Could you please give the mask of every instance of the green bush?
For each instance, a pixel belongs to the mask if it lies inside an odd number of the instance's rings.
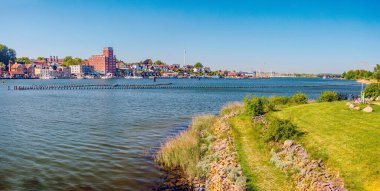
[[[267,131],[266,131],[264,135],[264,139],[266,142],[275,141],[277,142],[281,140],[292,139],[293,139],[301,135],[302,133],[296,129],[298,128],[288,120],[282,120],[278,119],[274,118],[276,119],[270,119],[269,122],[269,127]]]
[[[247,97],[243,99],[243,100],[245,107],[245,113],[251,116],[256,116],[263,115],[264,113],[264,104],[263,99],[255,96],[251,96],[253,97]]]
[[[326,92],[322,92],[318,100],[320,102],[329,102],[338,101],[339,99],[339,97],[337,93],[333,91],[324,91]]]
[[[380,96],[380,83],[374,83],[376,84],[371,84],[367,86],[366,87],[364,90],[365,97],[370,98],[376,98]]]
[[[297,93],[291,97],[291,102],[293,103],[300,104],[304,104],[308,103],[308,98],[306,94],[299,92],[301,93]]]
[[[263,97],[264,101],[263,99],[264,103],[264,113],[267,113],[275,110],[275,105],[274,103],[269,101],[267,98]]]
[[[245,113],[251,116],[259,116],[274,110],[275,105],[269,101],[268,100],[266,97],[262,97],[252,96],[251,97],[247,97],[243,99],[243,100],[245,107]]]
[[[268,99],[268,100],[275,105],[285,105],[289,103],[290,101],[290,97],[286,96],[273,96]]]

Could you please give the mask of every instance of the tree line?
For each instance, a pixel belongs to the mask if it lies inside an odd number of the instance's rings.
[[[30,64],[31,63],[31,59],[27,57],[21,57],[17,58],[16,56],[16,52],[13,48],[8,48],[6,45],[0,44],[0,68],[4,68],[7,70],[10,62],[21,62],[26,64]],[[79,65],[83,64],[83,60],[80,58],[74,58],[71,56],[66,56],[63,61],[62,65],[64,66]],[[154,64],[153,63],[157,65],[162,65],[166,63],[164,61],[158,60],[154,62],[150,59],[146,59],[145,61],[141,61],[140,64],[150,65]],[[194,64],[195,69],[196,68],[203,68],[203,64],[199,62],[198,62]],[[45,60],[45,58],[40,56],[36,59],[38,60]]]
[[[21,57],[17,58],[16,55],[16,51],[13,49],[6,46],[7,45],[0,44],[0,67],[5,67],[3,68],[7,69],[10,62],[22,62],[26,64],[32,63],[31,62],[30,58],[26,57]],[[65,66],[75,65],[82,64],[82,59],[80,58],[74,58],[71,56],[66,56],[62,65]],[[45,58],[40,56],[40,57],[37,58],[37,60],[45,60]]]
[[[361,70],[350,70],[346,72],[345,71],[342,75],[343,78],[352,80],[363,79],[372,79],[379,80],[380,82],[380,64],[377,64],[374,68],[374,70],[373,71]]]

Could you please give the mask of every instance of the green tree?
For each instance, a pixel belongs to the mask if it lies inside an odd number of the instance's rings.
[[[74,58],[71,56],[66,56],[64,59],[64,63],[61,65],[66,66],[77,65],[81,65],[82,63],[82,59],[78,58]]]
[[[67,66],[74,65],[74,61],[72,56],[66,56],[64,59],[64,61],[62,65],[65,66]]]
[[[13,61],[13,63],[16,59],[16,51],[13,49],[9,48],[6,46],[2,44],[0,44],[0,62],[4,63],[5,65],[5,67],[7,67],[9,63],[9,61]]]
[[[41,57],[37,57],[37,60],[44,60],[46,58],[39,56]]]
[[[357,79],[367,79],[372,78],[373,73],[371,71],[363,70],[349,70],[351,71],[344,72],[342,75],[343,78],[348,79],[354,80]]]
[[[198,63],[195,63],[194,67],[197,68],[203,68],[203,66],[201,62],[196,62]]]
[[[80,58],[75,58],[74,60],[74,64],[77,65],[81,65],[82,63],[82,59]]]
[[[380,64],[377,64],[374,69],[373,76],[373,78],[379,80],[380,82]]]
[[[159,65],[163,65],[165,63],[160,60],[158,60],[154,62],[156,63],[154,64]]]
[[[145,65],[153,65],[153,61],[151,59],[147,59],[143,61],[142,64]]]
[[[367,86],[366,87],[364,90],[365,97],[370,98],[376,98],[380,96],[380,83],[373,83],[375,84],[371,84]]]
[[[27,57],[19,57],[21,58],[17,58],[16,61],[17,62],[22,62],[26,64],[29,64],[30,63],[30,59]]]

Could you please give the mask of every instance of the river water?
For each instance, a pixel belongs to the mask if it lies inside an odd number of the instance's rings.
[[[247,95],[254,94],[259,96],[288,95],[301,91],[307,94],[312,98],[316,98],[321,91],[330,90],[350,94],[358,94],[360,90],[360,85],[353,81],[330,80],[298,78],[275,78],[271,79],[248,79],[244,80],[224,79],[204,79],[200,80],[190,79],[160,79],[155,83],[172,83],[176,85],[206,86],[221,85],[227,86],[260,85],[266,88],[236,89],[229,88],[221,89],[147,89],[93,90],[54,90],[8,91],[8,86],[21,85],[64,84],[153,84],[153,80],[126,80],[122,79],[106,80],[5,80],[5,84],[0,85],[0,190],[149,190],[159,182],[161,174],[152,158],[154,151],[167,137],[172,136],[185,128],[193,116],[204,113],[217,113],[224,104],[233,101],[239,101]]]

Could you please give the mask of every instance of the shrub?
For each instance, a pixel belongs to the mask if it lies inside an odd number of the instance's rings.
[[[264,139],[266,142],[275,141],[277,142],[281,140],[292,139],[293,139],[301,135],[301,132],[297,130],[296,126],[289,121],[290,120],[270,119],[269,126],[268,130],[266,131],[264,135]]]
[[[366,87],[363,92],[364,92],[365,96],[365,97],[370,98],[376,98],[380,96],[380,83],[373,83],[375,84],[371,84],[367,86]]]
[[[339,97],[337,93],[332,91],[324,91],[326,92],[322,92],[318,100],[320,102],[329,102],[338,101],[339,99]]]
[[[273,103],[269,102],[267,98],[265,97],[261,97],[253,96],[251,97],[247,97],[243,99],[243,100],[245,107],[245,113],[251,116],[259,116],[274,110],[275,105]]]
[[[290,97],[286,96],[273,96],[268,99],[268,100],[275,105],[285,105],[289,103],[290,101]]]
[[[261,98],[254,96],[252,97],[247,97],[243,99],[243,101],[245,105],[245,113],[252,116],[256,116],[263,115],[264,113],[264,104]]]
[[[308,103],[308,98],[306,94],[300,92],[298,93],[297,93],[291,97],[291,102],[293,103],[300,104],[304,104]]]
[[[267,98],[263,97],[262,97],[264,104],[264,113],[267,113],[275,110],[275,105],[274,103],[269,101]]]

